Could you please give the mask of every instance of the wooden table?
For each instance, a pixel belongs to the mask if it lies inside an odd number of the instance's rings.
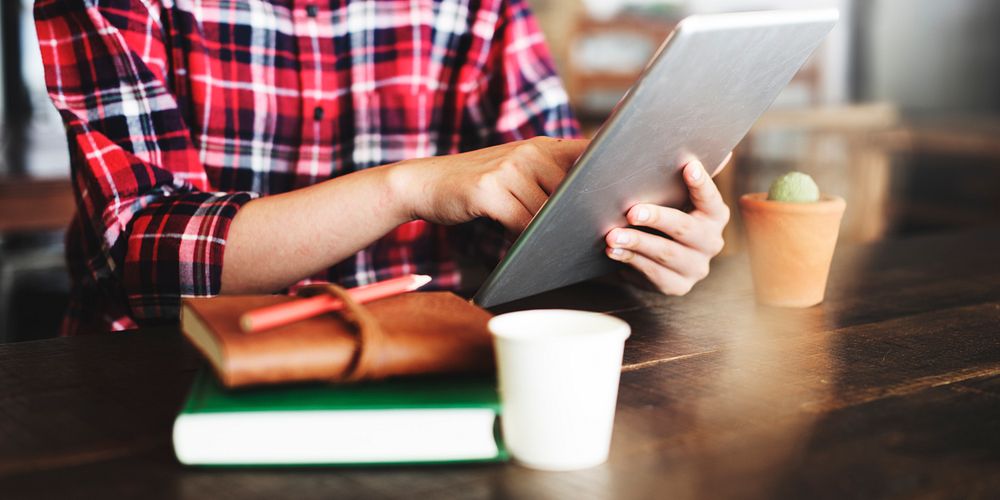
[[[65,259],[62,245],[38,244],[18,248],[5,244],[5,238],[12,233],[30,233],[59,230],[64,230],[69,224],[75,210],[75,202],[70,179],[49,179],[0,177],[0,343],[13,337],[10,309],[18,276],[28,271],[53,270],[57,272],[65,267]]]
[[[603,466],[572,473],[543,473],[511,465],[281,469],[203,469],[179,467],[170,446],[171,423],[200,361],[175,330],[49,340],[0,346],[0,497],[277,498],[749,498],[1000,497],[1000,230],[988,229],[839,249],[826,303],[806,310],[778,310],[754,305],[744,255],[719,259],[710,278],[685,297],[669,298],[595,282],[571,287],[508,307],[574,307],[608,311],[627,320],[635,330],[626,348],[611,460]]]
[[[16,231],[30,231],[62,229],[68,226],[75,210],[75,204],[71,181],[67,179],[35,179],[29,178],[17,179],[0,179],[0,233]]]

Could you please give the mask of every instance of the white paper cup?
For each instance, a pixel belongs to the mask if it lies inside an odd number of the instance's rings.
[[[546,470],[573,470],[591,467],[606,462],[609,450],[625,339],[631,334],[627,322],[605,314],[568,310],[532,310],[504,314],[494,317],[489,323],[496,351],[502,409],[501,426],[505,443],[515,461],[530,468]]]

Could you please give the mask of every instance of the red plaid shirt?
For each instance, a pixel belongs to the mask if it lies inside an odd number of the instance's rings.
[[[64,333],[126,329],[160,320],[176,321],[181,297],[218,295],[228,226],[241,206],[256,197],[285,192],[358,170],[410,158],[451,154],[538,135],[574,136],[579,133],[542,36],[524,0],[248,1],[206,0],[38,0],[35,18],[49,92],[67,127],[79,210],[66,239],[74,290]],[[315,278],[353,286],[414,272],[432,274],[438,288],[457,288],[461,282],[453,250],[483,239],[483,233],[468,227],[444,228],[420,220],[401,226],[369,247]],[[324,216],[303,212],[303,218]]]

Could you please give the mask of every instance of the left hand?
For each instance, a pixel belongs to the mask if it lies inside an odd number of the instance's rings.
[[[688,213],[672,208],[649,204],[636,204],[625,214],[630,225],[651,228],[668,235],[671,239],[630,228],[615,228],[606,235],[606,254],[612,259],[626,263],[644,276],[646,280],[662,293],[670,295],[685,295],[697,282],[708,276],[710,260],[722,250],[724,243],[722,232],[730,217],[730,209],[723,201],[719,190],[702,164],[696,160],[687,164],[683,170],[683,177],[688,187],[694,209]],[[730,158],[731,153],[715,171],[716,174],[722,170]]]

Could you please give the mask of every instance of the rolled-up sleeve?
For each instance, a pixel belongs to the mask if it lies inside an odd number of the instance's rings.
[[[79,223],[87,237],[81,240],[94,248],[85,248],[87,269],[94,280],[111,295],[125,295],[133,319],[177,318],[181,296],[211,296],[220,292],[224,250],[229,226],[240,207],[257,195],[250,192],[214,192],[194,146],[177,98],[171,91],[168,51],[158,4],[153,1],[42,0],[35,4],[35,19],[49,93],[66,126],[70,146],[72,177],[77,197]]]
[[[179,297],[217,295],[220,291],[223,259],[229,225],[239,208],[253,197],[248,193],[220,193],[190,192],[182,194],[158,198],[145,206],[132,220],[127,236],[126,252],[122,279],[132,311],[138,318],[175,316]]]

